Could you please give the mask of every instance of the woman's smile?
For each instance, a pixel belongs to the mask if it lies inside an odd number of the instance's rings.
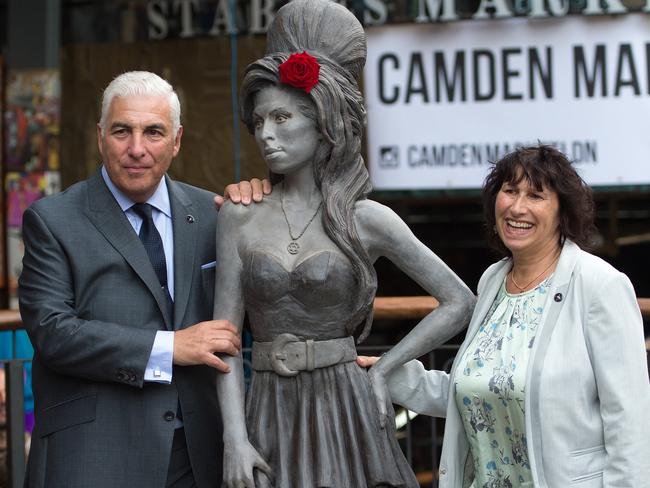
[[[549,247],[558,247],[559,237],[559,202],[557,193],[545,188],[539,189],[535,188],[523,177],[519,182],[505,182],[497,195],[495,203],[495,210],[496,230],[505,246],[515,255],[523,252],[527,254],[547,254]]]

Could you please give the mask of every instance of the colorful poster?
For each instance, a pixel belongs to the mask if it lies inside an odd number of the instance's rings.
[[[58,70],[30,70],[28,71],[12,71],[8,74],[6,94],[7,104],[5,115],[6,155],[5,161],[6,171],[30,172],[35,171],[59,171],[58,149],[60,97],[60,82]]]
[[[4,205],[5,200],[2,187],[0,184],[0,293],[4,293],[6,288],[5,257],[6,248],[5,247],[5,229],[4,220],[5,216]],[[0,57],[0,114],[4,113],[4,99],[2,96],[4,84],[4,61],[1,55]],[[4,174],[4,166],[5,166],[3,154],[1,152],[3,145],[4,132],[3,117],[0,116],[0,175]]]
[[[7,77],[6,96],[6,108],[4,112],[4,127],[5,149],[4,166],[6,173],[5,181],[7,234],[7,271],[9,298],[9,306],[13,308],[17,307],[17,281],[22,268],[23,245],[21,235],[22,214],[37,198],[60,191],[59,156],[60,98],[60,79],[59,72],[55,70],[26,70],[9,72]]]

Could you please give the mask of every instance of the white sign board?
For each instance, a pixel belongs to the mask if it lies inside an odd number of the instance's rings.
[[[591,185],[650,185],[650,16],[641,13],[615,17],[543,19],[511,19],[480,22],[464,21],[448,24],[387,26],[368,29],[368,58],[364,75],[368,122],[368,152],[370,172],[375,190],[480,188],[490,162],[519,145],[545,143],[556,145],[573,160],[584,179]]]

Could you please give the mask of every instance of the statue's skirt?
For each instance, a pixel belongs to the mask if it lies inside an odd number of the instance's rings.
[[[304,371],[293,377],[280,376],[273,371],[254,371],[246,406],[247,427],[250,440],[274,471],[275,479],[273,483],[259,472],[255,486],[282,488],[311,488],[420,487],[396,440],[392,405],[388,405],[390,420],[384,430],[379,426],[378,413],[370,385],[368,373],[354,362],[347,362],[309,372]]]

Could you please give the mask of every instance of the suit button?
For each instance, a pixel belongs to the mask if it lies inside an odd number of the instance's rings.
[[[173,421],[175,418],[175,413],[172,411],[168,411],[164,413],[164,419],[167,421]]]
[[[137,379],[135,374],[132,374],[130,377],[130,381],[132,382],[136,382],[136,378]]]

